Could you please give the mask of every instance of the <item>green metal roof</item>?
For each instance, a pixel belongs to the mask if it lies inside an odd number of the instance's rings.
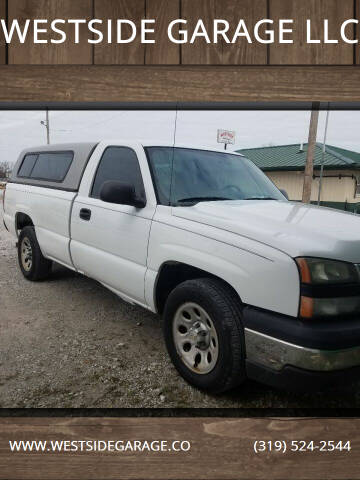
[[[303,150],[300,152],[300,144],[298,144],[265,147],[248,149],[242,149],[237,151],[254,162],[261,169],[267,171],[275,171],[304,170],[307,154],[308,144],[303,144]],[[328,145],[326,148],[324,159],[324,169],[360,169],[360,153]],[[322,151],[323,145],[319,143],[315,146],[314,169],[320,168],[322,159]]]

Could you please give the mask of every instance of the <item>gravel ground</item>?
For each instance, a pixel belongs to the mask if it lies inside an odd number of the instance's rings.
[[[198,391],[185,383],[178,375],[168,358],[162,337],[160,318],[140,308],[126,304],[96,282],[58,266],[54,267],[50,280],[40,283],[32,283],[25,280],[18,269],[14,241],[3,227],[0,214],[0,407],[103,407],[267,407],[271,408],[288,407],[356,407],[360,405],[360,383],[340,390],[332,390],[325,393],[300,395],[272,389],[250,381],[233,392],[217,396],[210,396]]]

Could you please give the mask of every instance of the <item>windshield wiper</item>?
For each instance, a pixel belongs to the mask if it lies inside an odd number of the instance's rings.
[[[277,201],[278,199],[273,197],[267,196],[262,196],[264,197],[258,196],[260,197],[253,196],[255,197],[250,197],[242,199],[244,200],[275,200]]]
[[[218,201],[233,200],[230,198],[215,196],[205,196],[203,197],[193,197],[185,198],[177,200],[177,203],[197,203],[203,201]]]

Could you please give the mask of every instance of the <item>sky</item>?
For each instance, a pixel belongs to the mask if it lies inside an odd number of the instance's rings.
[[[217,129],[228,129],[236,132],[236,144],[228,149],[233,150],[246,148],[307,142],[310,116],[310,112],[304,111],[179,111],[176,118],[176,111],[50,111],[51,143],[79,142],[84,141],[117,140],[166,142],[182,144],[199,145],[203,147],[220,147],[217,143]],[[25,148],[46,144],[46,129],[40,122],[45,119],[45,111],[0,111],[0,161],[15,162],[20,152]],[[329,125],[327,139],[328,144],[360,152],[360,111],[332,111],[329,116]],[[320,112],[317,141],[323,142],[326,112]]]

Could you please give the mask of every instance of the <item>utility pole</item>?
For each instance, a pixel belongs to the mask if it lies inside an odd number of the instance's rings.
[[[49,112],[47,108],[46,111],[46,120],[44,121],[39,122],[46,127],[47,133],[47,143],[49,146],[50,142],[50,127],[49,116]]]
[[[328,103],[328,108],[326,116],[326,122],[324,136],[323,146],[322,151],[321,166],[319,182],[318,199],[318,206],[320,206],[321,198],[321,194],[323,177],[324,165],[326,149],[326,144],[328,127],[329,117],[329,105]]]
[[[318,123],[319,115],[319,102],[314,102],[312,108],[310,124],[309,129],[308,148],[304,176],[304,180],[302,202],[305,203],[310,203],[311,199],[311,190],[313,178],[313,169],[315,149],[316,143]]]

